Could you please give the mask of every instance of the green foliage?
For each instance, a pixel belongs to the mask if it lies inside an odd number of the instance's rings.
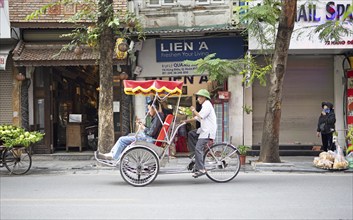
[[[194,73],[200,74],[204,74],[208,73],[210,80],[222,81],[229,76],[237,74],[243,75],[243,81],[246,87],[247,86],[251,85],[255,79],[259,80],[261,85],[266,85],[266,75],[271,71],[272,67],[271,65],[261,66],[256,62],[255,58],[251,55],[245,55],[244,59],[231,60],[227,60],[223,59],[215,58],[216,54],[211,54],[203,58],[193,61],[187,60],[183,62],[187,65],[196,65],[197,67]]]
[[[262,49],[267,49],[274,45],[277,25],[281,11],[281,1],[277,0],[264,0],[262,4],[257,5],[253,7],[249,6],[254,0],[243,0],[248,4],[241,6],[235,6],[234,11],[240,11],[239,16],[240,23],[246,24],[244,33],[248,35],[254,36],[258,41]]]
[[[351,143],[352,144],[353,140],[353,127],[350,127],[348,130],[346,137],[347,141]],[[347,154],[352,151],[353,151],[353,145],[350,145],[347,149],[346,152]]]
[[[43,139],[44,135],[45,134],[36,131],[30,132],[16,126],[10,125],[5,125],[7,124],[3,125],[0,125],[0,140],[2,141],[4,146],[9,147],[18,146],[22,146],[27,147],[34,143],[38,142]]]
[[[244,112],[246,112],[246,114],[251,114],[249,113],[253,112],[253,110],[251,106],[244,105],[243,108]]]
[[[339,42],[342,37],[346,36],[353,35],[353,24],[350,20],[344,21],[337,21],[333,20],[331,21],[327,21],[324,23],[320,25],[315,28],[315,33],[319,33],[319,39],[321,40],[328,41],[332,40],[336,42]],[[347,28],[347,26],[351,26],[351,28]]]
[[[105,5],[105,1],[101,0],[98,1],[94,0],[61,0],[56,2],[47,4],[36,10],[26,17],[26,20],[33,20],[46,13],[49,8],[59,5],[73,4],[85,6],[72,16],[63,22],[72,23],[75,29],[70,33],[61,35],[62,38],[67,38],[71,39],[71,42],[64,46],[57,55],[64,51],[71,50],[76,46],[86,44],[93,48],[99,48],[100,37],[106,27],[110,28],[116,36],[127,39],[129,39],[132,32],[136,33],[139,39],[144,38],[142,26],[136,16],[128,12],[124,12],[125,16],[122,16],[122,11],[114,12],[112,5]],[[103,14],[98,8],[103,7]]]
[[[351,145],[347,148],[346,152],[347,156],[350,152],[353,152],[353,145]]]
[[[246,155],[249,150],[251,150],[251,147],[246,145],[238,145],[237,149],[238,149],[240,155]]]
[[[198,74],[203,74],[208,73],[209,75],[209,79],[212,80],[221,81],[236,71],[235,66],[234,68],[234,63],[228,60],[221,59],[217,58],[214,58],[216,54],[214,53],[203,58],[193,61],[187,60],[183,62],[187,65],[197,65],[197,69],[194,71]]]
[[[353,142],[353,127],[350,127],[350,130],[349,128],[346,136],[346,139],[351,142],[352,140]]]

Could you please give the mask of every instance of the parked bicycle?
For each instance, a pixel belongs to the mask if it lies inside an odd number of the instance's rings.
[[[27,147],[15,147],[9,148],[4,146],[0,146],[0,167],[6,167],[7,169],[11,174],[20,175],[27,173],[30,169],[32,164],[32,159]]]

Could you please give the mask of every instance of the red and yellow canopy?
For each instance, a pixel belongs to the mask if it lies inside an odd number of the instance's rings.
[[[129,95],[153,95],[157,94],[160,96],[168,95],[171,96],[178,96],[182,94],[182,90],[183,82],[176,81],[156,80],[139,81],[129,80],[124,80],[124,92]]]

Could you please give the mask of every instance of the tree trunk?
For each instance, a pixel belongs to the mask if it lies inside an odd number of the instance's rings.
[[[122,82],[121,89],[121,94],[122,92],[121,99],[121,110],[122,118],[121,116],[122,122],[121,120],[122,128],[121,133],[122,135],[126,135],[131,132],[130,125],[131,121],[130,114],[131,113],[130,109],[131,97],[125,94],[124,91],[123,83]]]
[[[113,16],[112,0],[99,0],[98,7],[99,12],[101,15],[98,19],[98,25],[103,26],[102,32],[100,37],[99,52],[100,52],[99,67],[100,82],[98,118],[99,118],[98,127],[99,134],[98,135],[98,150],[101,152],[107,152],[111,149],[114,144],[114,133],[113,110],[113,56],[114,40],[113,33],[112,29],[107,26],[107,20]]]
[[[264,122],[259,161],[270,163],[281,163],[279,155],[279,135],[281,114],[282,98],[282,92],[283,82],[286,70],[287,64],[288,50],[292,33],[293,31],[296,12],[297,2],[296,0],[282,0],[281,14],[279,20],[279,24],[277,32],[274,55],[272,63],[272,71],[270,78],[269,92],[266,107],[266,112]]]

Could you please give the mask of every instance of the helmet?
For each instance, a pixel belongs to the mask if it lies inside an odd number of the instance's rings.
[[[210,99],[210,93],[205,89],[201,89],[194,95],[206,97],[208,99]]]

